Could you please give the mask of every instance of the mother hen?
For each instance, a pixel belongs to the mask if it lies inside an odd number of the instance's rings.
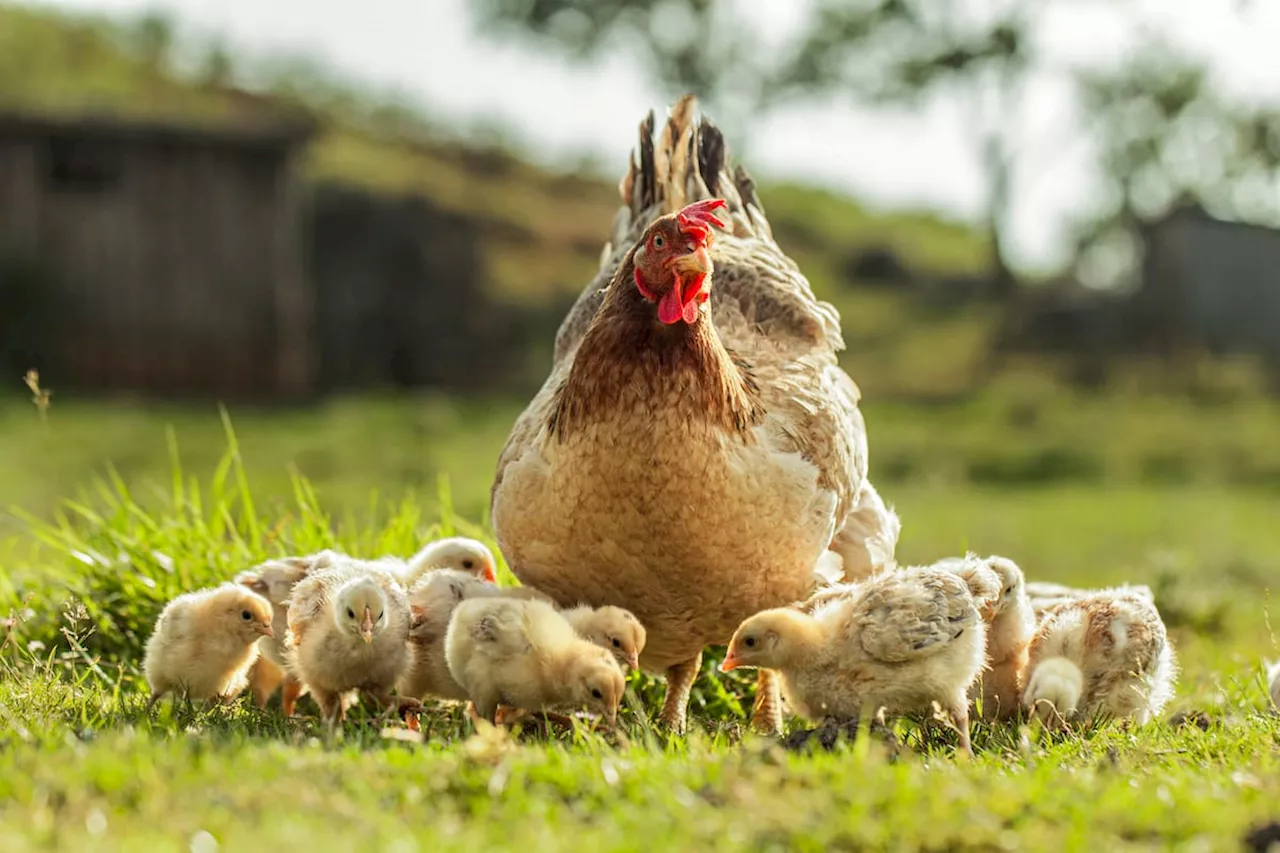
[[[750,178],[741,166],[730,173],[722,134],[705,119],[694,124],[695,100],[689,95],[676,104],[655,146],[653,113],[640,126],[639,154],[619,186],[623,200],[596,279],[584,290],[559,329],[551,374],[515,425],[499,459],[492,494],[492,516],[498,541],[517,578],[565,605],[617,605],[632,610],[649,632],[641,663],[646,670],[665,672],[669,683],[660,722],[680,732],[705,645],[726,643],[743,618],[809,596],[821,565],[827,580],[861,578],[892,560],[898,523],[866,479],[867,445],[857,386],[836,362],[843,345],[837,310],[815,298],[806,279],[775,242]],[[760,674],[755,724],[774,731],[781,726],[777,687],[771,674]]]

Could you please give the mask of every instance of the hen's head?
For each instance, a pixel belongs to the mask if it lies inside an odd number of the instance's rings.
[[[726,224],[712,212],[727,205],[723,199],[711,199],[690,204],[676,213],[661,217],[648,228],[633,257],[635,284],[642,295],[649,301],[657,304],[657,316],[662,323],[670,325],[682,320],[691,325],[698,321],[699,307],[709,299],[709,278],[712,268],[709,252],[713,237],[712,226],[724,228]]]

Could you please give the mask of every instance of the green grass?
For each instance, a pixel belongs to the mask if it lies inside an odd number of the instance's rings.
[[[0,662],[0,849],[208,849],[207,832],[224,847],[300,845],[311,849],[842,849],[1233,849],[1248,826],[1280,815],[1280,719],[1266,711],[1260,660],[1280,655],[1271,627],[1280,551],[1274,490],[1223,480],[1229,473],[1212,465],[1179,482],[1152,483],[1132,464],[1108,476],[1032,482],[973,480],[965,463],[938,477],[908,475],[883,488],[905,519],[901,558],[919,562],[970,548],[1013,556],[1032,577],[1090,584],[1124,580],[1154,584],[1184,669],[1172,712],[1203,710],[1208,729],[1160,722],[1136,730],[1103,725],[1056,738],[1030,727],[977,728],[975,761],[956,763],[947,736],[923,737],[911,720],[897,723],[898,750],[873,739],[842,746],[834,754],[794,755],[742,731],[750,679],[715,675],[711,655],[694,695],[692,736],[667,741],[647,723],[661,691],[654,680],[635,679],[621,738],[579,733],[553,740],[476,737],[456,710],[435,710],[424,720],[425,744],[388,740],[361,714],[331,741],[313,718],[289,721],[244,705],[210,710],[162,703],[156,717],[146,716],[137,654],[158,608],[177,591],[218,581],[267,555],[340,547],[359,555],[409,552],[428,537],[455,530],[486,537],[480,516],[455,498],[482,505],[491,464],[514,409],[439,401],[347,400],[313,411],[234,411],[234,445],[215,411],[58,401],[45,423],[14,402],[3,415],[5,498],[32,507],[52,490],[86,484],[81,499],[12,524],[0,578],[0,604],[18,619]],[[1045,401],[1039,428],[999,426],[1018,401],[989,399],[933,410],[888,407],[872,411],[877,447],[934,461],[1008,443],[1077,435],[1109,467],[1153,437],[1136,429],[1149,422],[1166,447],[1205,430],[1204,447],[1255,440],[1260,451],[1272,409],[1243,402],[1223,413],[1152,399],[1124,405],[1062,398]],[[307,448],[326,453],[320,492],[289,468],[308,469]],[[174,424],[181,468],[166,441],[166,424]],[[101,474],[103,455],[115,457],[119,475]],[[1085,428],[1108,422],[1123,440]],[[435,474],[447,470],[450,491],[438,492]],[[397,480],[398,465],[418,474]],[[926,431],[943,447],[925,447]]]

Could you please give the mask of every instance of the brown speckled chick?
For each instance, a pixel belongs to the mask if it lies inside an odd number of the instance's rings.
[[[151,690],[149,709],[167,692],[183,692],[192,700],[231,701],[246,688],[248,670],[258,656],[258,639],[272,636],[272,607],[268,601],[239,585],[225,584],[215,588],[181,595],[170,602],[162,611],[146,647],[144,671]]]
[[[289,604],[289,630],[286,644],[288,668],[310,691],[330,725],[341,719],[346,709],[345,696],[357,690],[384,707],[393,703],[392,693],[409,662],[408,638],[410,611],[406,593],[389,571],[365,561],[337,559],[332,567],[313,572],[296,585]],[[406,710],[418,707],[416,700],[402,700],[399,704]]]
[[[937,566],[955,571],[964,577],[976,599],[987,598],[987,606],[982,609],[987,635],[987,665],[979,680],[969,691],[972,701],[980,698],[983,717],[987,720],[1008,719],[1019,712],[1026,673],[1030,643],[1036,628],[1035,618],[1026,592],[1024,575],[1018,566],[1009,559],[997,556],[982,558],[969,554],[962,558],[940,562]]]
[[[292,557],[264,562],[255,568],[238,573],[235,582],[266,598],[273,605],[272,636],[262,638],[259,643],[260,656],[249,672],[249,681],[259,707],[264,707],[276,688],[282,686],[282,711],[287,717],[292,715],[298,698],[302,692],[302,686],[286,669],[284,644],[288,626],[288,600],[294,587],[312,568],[317,559],[310,557]]]
[[[1058,605],[1045,614],[1031,643],[1029,670],[1022,702],[1034,715],[1053,727],[1102,714],[1115,719],[1131,719],[1141,725],[1159,713],[1172,695],[1176,674],[1176,661],[1163,623],[1153,603],[1143,595],[1103,593]]]
[[[1099,595],[1136,595],[1154,602],[1154,595],[1149,586],[1127,584],[1106,588],[1077,588],[1051,582],[1026,582],[1026,586],[1034,617],[1037,621],[1041,620],[1045,613],[1059,605]]]
[[[932,568],[916,568],[880,575],[859,584],[825,592],[823,602],[810,613],[798,607],[767,610],[744,621],[734,635],[721,668],[725,672],[744,665],[778,671],[783,695],[796,713],[810,720],[851,721],[864,714],[928,711],[935,701],[948,713],[960,734],[962,751],[970,752],[967,692],[984,665],[985,631],[978,607],[964,582],[953,572]]]
[[[580,636],[556,609],[545,602],[504,598],[475,598],[457,605],[445,641],[448,666],[455,680],[464,688],[481,716],[493,723],[500,704],[528,711],[585,708],[603,714],[611,726],[615,723],[617,708],[626,685],[622,672],[612,654]]]

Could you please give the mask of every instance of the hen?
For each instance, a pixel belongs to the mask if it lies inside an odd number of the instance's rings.
[[[1052,725],[1103,715],[1144,724],[1161,711],[1173,693],[1177,663],[1163,622],[1152,601],[1141,593],[1099,593],[1050,608],[1041,621],[1030,646],[1030,659],[1023,703],[1035,716]]]
[[[622,201],[599,273],[583,292],[558,331],[551,374],[515,425],[498,461],[492,492],[492,518],[500,547],[520,582],[546,592],[560,604],[616,605],[630,610],[649,631],[640,664],[669,678],[661,722],[683,730],[688,698],[704,646],[725,643],[741,620],[761,610],[805,598],[813,590],[817,562],[830,548],[845,576],[860,577],[891,557],[897,529],[866,480],[867,443],[857,387],[836,361],[843,344],[836,309],[816,299],[806,279],[775,241],[752,182],[743,168],[730,169],[722,136],[706,119],[694,123],[695,100],[680,100],[656,141],[652,114],[640,127],[639,154],[621,183]],[[781,724],[776,714],[765,714],[756,723],[774,730]],[[776,695],[776,685],[763,674],[761,696]]]
[[[933,568],[913,568],[823,593],[822,601],[812,609],[791,607],[768,610],[749,618],[737,629],[720,669],[727,672],[743,665],[778,670],[787,703],[800,715],[810,720],[852,721],[864,714],[928,711],[935,701],[950,717],[959,732],[962,752],[970,752],[968,693],[984,664],[985,632],[979,610],[990,605],[986,600],[976,601],[963,580],[955,572]]]

